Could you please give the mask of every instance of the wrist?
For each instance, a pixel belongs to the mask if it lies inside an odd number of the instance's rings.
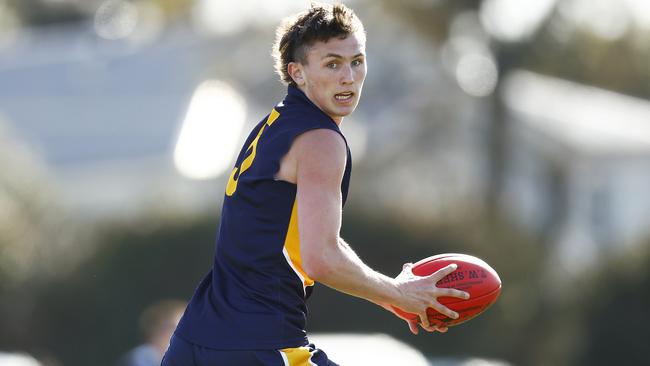
[[[378,303],[383,306],[387,306],[399,303],[402,297],[402,293],[401,289],[399,285],[399,281],[393,278],[387,277],[386,278],[387,285],[385,286],[386,290],[382,295]]]

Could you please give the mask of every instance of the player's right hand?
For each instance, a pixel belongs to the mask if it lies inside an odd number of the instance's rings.
[[[401,294],[398,302],[392,305],[397,307],[404,311],[418,315],[422,328],[428,331],[438,331],[445,332],[447,328],[430,324],[426,311],[430,307],[450,318],[454,319],[458,318],[458,314],[440,303],[437,299],[439,297],[453,297],[463,299],[469,299],[469,293],[455,289],[436,287],[436,283],[457,269],[457,264],[452,264],[445,267],[428,276],[416,276],[412,271],[413,263],[406,263],[403,267],[402,271],[396,278],[397,286]],[[411,332],[417,335],[417,326],[414,321],[408,321]]]

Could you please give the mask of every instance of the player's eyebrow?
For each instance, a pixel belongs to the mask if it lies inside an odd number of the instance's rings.
[[[322,57],[322,59],[331,58],[343,59],[344,57],[340,55],[332,53],[329,53]],[[362,57],[365,55],[362,53],[358,53],[351,58],[355,58]]]

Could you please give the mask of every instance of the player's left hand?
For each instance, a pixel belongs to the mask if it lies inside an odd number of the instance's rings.
[[[407,323],[412,334],[417,335],[419,332],[418,322],[416,321],[404,318],[390,308],[389,310],[397,316],[402,319]],[[439,326],[432,323],[428,328],[420,324],[423,329],[428,332],[436,332],[445,333],[448,331],[448,327],[444,326]]]
[[[405,318],[395,311],[393,307],[387,304],[377,304],[384,308],[392,313],[399,318],[405,321],[408,325],[410,332],[415,335],[419,334],[419,329],[418,324],[419,324],[416,320],[412,320]],[[436,331],[441,333],[445,333],[448,331],[448,327],[444,326],[440,326],[433,324],[429,327],[425,327],[420,324],[425,331],[430,332],[434,332]]]

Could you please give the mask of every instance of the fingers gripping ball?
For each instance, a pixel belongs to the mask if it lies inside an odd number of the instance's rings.
[[[438,281],[437,288],[453,288],[470,293],[470,298],[466,300],[449,297],[441,297],[437,299],[440,303],[459,314],[458,319],[452,319],[431,308],[426,309],[430,324],[445,326],[454,326],[465,322],[475,317],[483,312],[495,302],[501,292],[501,281],[496,271],[485,262],[479,258],[463,254],[441,254],[423,259],[413,265],[412,272],[417,276],[428,276],[449,265],[455,263],[458,267],[455,271]],[[402,316],[409,319],[419,321],[419,317],[415,314],[405,312],[398,308],[393,309]]]

